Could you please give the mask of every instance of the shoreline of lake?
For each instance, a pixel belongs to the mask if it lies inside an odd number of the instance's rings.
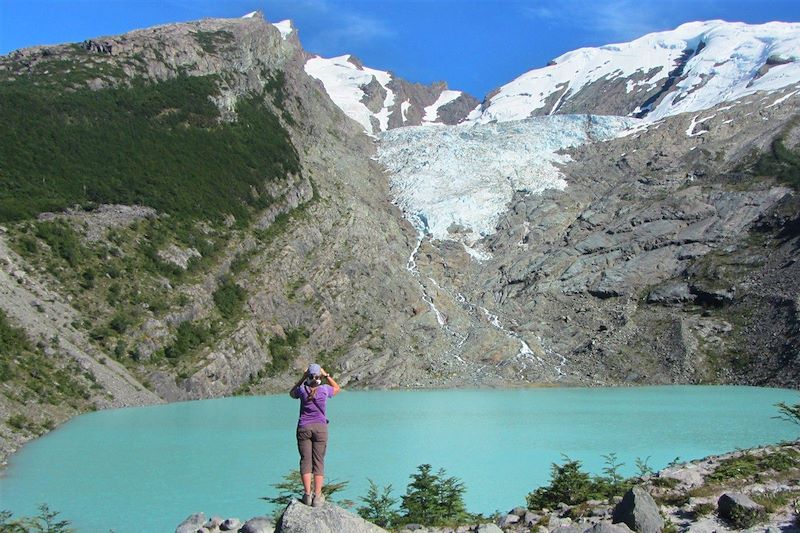
[[[676,456],[699,457],[789,438],[792,429],[771,418],[776,401],[795,401],[795,390],[745,387],[662,386],[654,387],[417,390],[351,391],[335,398],[329,406],[331,441],[328,452],[329,476],[350,481],[348,497],[353,499],[366,492],[366,479],[403,489],[416,466],[427,462],[466,482],[468,507],[482,513],[501,509],[547,481],[550,464],[559,461],[562,453],[583,461],[588,471],[600,472],[603,454],[618,452],[619,460],[632,467],[635,458],[652,456],[651,465],[658,469]],[[17,514],[44,500],[66,518],[83,517],[88,521],[100,511],[91,503],[98,497],[119,516],[137,516],[147,509],[162,509],[165,491],[174,507],[162,510],[167,519],[174,510],[210,509],[242,517],[264,507],[258,498],[270,494],[269,486],[297,465],[294,437],[298,405],[287,395],[278,395],[225,398],[92,413],[78,418],[43,439],[39,439],[14,458],[0,484],[14,497],[7,502]],[[216,480],[247,479],[221,494],[215,492]],[[125,533],[124,525],[114,529]]]

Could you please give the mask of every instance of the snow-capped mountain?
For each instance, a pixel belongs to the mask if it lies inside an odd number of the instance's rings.
[[[376,134],[396,127],[426,124],[456,124],[463,121],[483,123],[519,120],[533,116],[560,114],[594,114],[627,116],[657,120],[668,116],[711,108],[723,102],[731,102],[759,91],[772,91],[800,83],[800,24],[778,22],[756,25],[715,21],[686,23],[673,30],[648,34],[630,42],[575,50],[558,57],[546,67],[532,70],[489,94],[481,105],[467,93],[447,89],[444,82],[428,86],[406,82],[389,72],[368,68],[350,54],[334,58],[312,57],[305,65],[306,72],[322,82],[331,99],[349,116],[360,123],[369,134]]]
[[[490,94],[481,107],[470,114],[469,121],[485,122],[517,120],[536,115],[587,113],[643,117],[653,120],[681,113],[711,108],[720,103],[738,99],[758,91],[770,91],[800,83],[800,24],[776,22],[758,25],[717,21],[686,23],[674,30],[649,34],[630,42],[576,50],[558,57],[546,67],[529,71]]]
[[[333,58],[312,57],[305,64],[306,73],[322,82],[330,98],[349,116],[361,124],[367,133],[376,134],[397,127],[424,124],[455,124],[463,120],[469,112],[477,106],[478,100],[461,91],[449,90],[445,83],[436,83],[429,86],[411,83],[396,77],[392,73],[366,67],[351,54]]]

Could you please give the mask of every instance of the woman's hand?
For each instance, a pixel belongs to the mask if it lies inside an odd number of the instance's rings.
[[[321,377],[327,378],[331,375],[325,371],[324,368],[321,367]]]

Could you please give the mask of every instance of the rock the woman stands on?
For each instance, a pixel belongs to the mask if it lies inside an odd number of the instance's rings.
[[[311,364],[301,378],[290,390],[290,397],[301,400],[298,424],[296,433],[298,449],[300,456],[300,472],[304,489],[302,503],[316,507],[321,506],[325,500],[322,490],[324,479],[324,461],[328,439],[328,420],[326,416],[327,399],[336,395],[341,389],[332,377],[317,364]],[[327,380],[328,384],[322,385],[322,379]],[[314,493],[312,498],[312,472]]]

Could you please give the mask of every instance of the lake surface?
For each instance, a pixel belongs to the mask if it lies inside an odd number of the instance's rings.
[[[561,453],[582,460],[587,470],[600,474],[604,455],[615,451],[626,475],[634,475],[637,456],[658,470],[677,457],[687,460],[741,448],[797,438],[797,426],[774,418],[776,401],[799,402],[798,391],[744,387],[690,387],[680,386],[601,389],[561,388],[510,390],[394,391],[344,392],[329,402],[330,438],[326,466],[328,479],[350,481],[344,496],[356,500],[367,492],[367,477],[381,486],[391,483],[399,498],[419,464],[428,463],[466,482],[465,500],[470,511],[488,513],[524,504],[526,493],[549,482],[551,462],[562,462]],[[258,497],[275,494],[271,486],[298,464],[294,434],[299,403],[286,395],[221,399],[91,413],[75,419],[11,457],[5,475],[0,478],[0,509],[12,510],[16,516],[37,514],[37,506],[44,502],[84,533],[104,532],[129,533],[171,531],[187,516],[196,512],[245,519],[272,511],[269,505]]]

